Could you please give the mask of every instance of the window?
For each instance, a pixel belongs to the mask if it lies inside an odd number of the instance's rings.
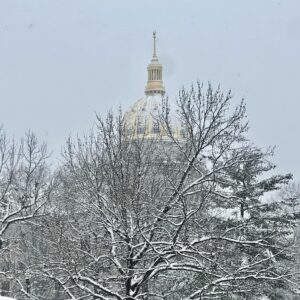
[[[187,137],[186,136],[186,132],[182,127],[180,130],[180,136],[183,138]]]
[[[138,126],[137,129],[137,134],[144,134],[145,132],[145,127],[141,126]]]
[[[160,130],[159,125],[160,124],[156,121],[154,121],[153,126],[153,131],[152,129],[153,133],[159,133],[159,128]]]
[[[145,124],[142,124],[142,121],[140,117],[138,117],[137,120],[137,134],[144,134],[145,132]]]

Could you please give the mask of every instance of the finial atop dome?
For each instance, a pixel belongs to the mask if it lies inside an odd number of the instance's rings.
[[[156,47],[156,31],[153,31],[153,57],[152,61],[155,60],[157,61],[158,59],[157,60]]]
[[[156,31],[154,31],[153,34],[153,56],[151,62],[148,66],[147,71],[148,69],[148,79],[145,91],[146,96],[147,95],[152,95],[159,94],[163,96],[165,93],[165,89],[163,85],[162,76],[162,66],[159,62],[156,51]]]

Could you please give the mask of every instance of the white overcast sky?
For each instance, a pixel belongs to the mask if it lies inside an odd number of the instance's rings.
[[[30,128],[43,140],[47,141],[54,157],[58,156],[67,136],[88,131],[95,123],[95,112],[103,116],[111,108],[116,108],[121,104],[124,109],[143,96],[146,79],[146,68],[152,53],[152,31],[156,29],[158,38],[158,56],[164,67],[164,82],[169,96],[174,99],[180,86],[187,86],[198,80],[220,85],[224,91],[232,89],[236,104],[242,97],[246,99],[251,130],[250,135],[255,143],[263,147],[276,145],[275,161],[278,166],[278,172],[293,172],[296,181],[300,181],[300,98],[299,94],[300,80],[300,0],[253,0],[249,1],[229,0],[180,0],[134,0],[0,0],[0,121],[9,135],[19,137]]]

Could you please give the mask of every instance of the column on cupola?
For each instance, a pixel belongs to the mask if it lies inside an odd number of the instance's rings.
[[[165,89],[163,85],[162,74],[162,70],[163,68],[158,59],[156,49],[156,34],[157,33],[153,32],[153,55],[150,63],[148,66],[148,79],[147,84],[145,89],[145,93],[147,96],[150,95],[155,95],[157,94],[163,96],[165,93]]]

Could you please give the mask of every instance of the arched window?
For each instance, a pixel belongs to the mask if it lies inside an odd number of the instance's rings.
[[[145,124],[143,124],[141,117],[138,117],[137,120],[137,134],[144,134],[145,132]]]
[[[155,133],[159,133],[160,129],[159,122],[158,121],[154,121],[153,124],[152,132]]]

